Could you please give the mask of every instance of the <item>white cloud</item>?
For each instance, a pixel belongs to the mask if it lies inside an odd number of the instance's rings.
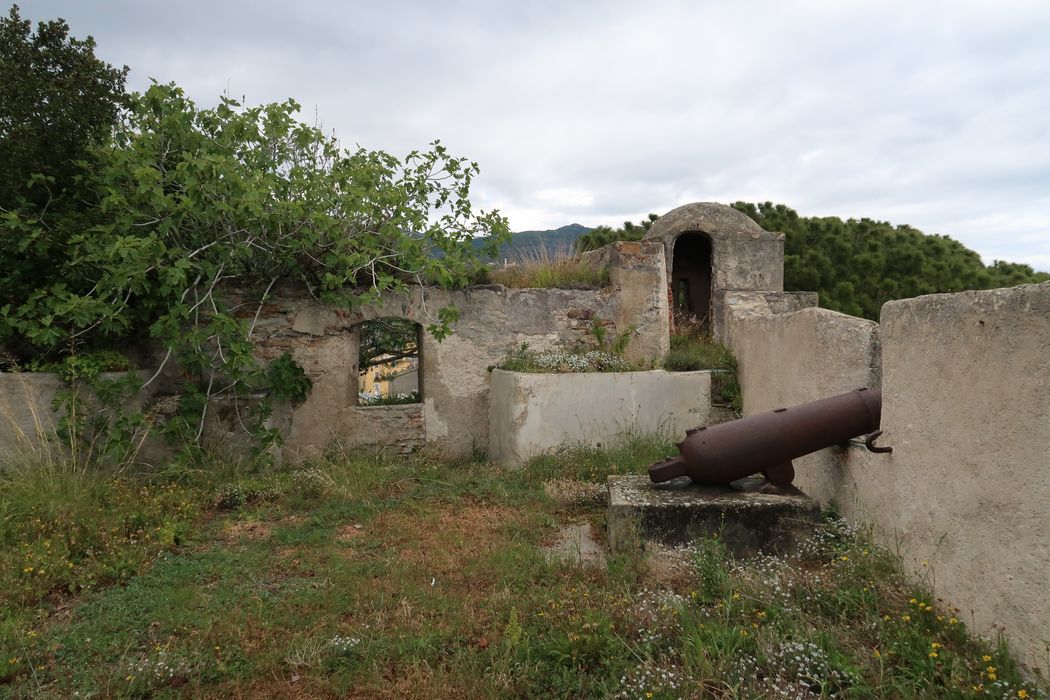
[[[477,194],[484,206],[502,208],[516,229],[545,228],[572,222],[615,224],[695,200],[785,202],[804,214],[877,217],[956,237],[988,258],[1005,258],[1049,269],[1050,95],[1044,77],[1050,74],[1050,5],[1040,1],[918,2],[899,0],[777,2],[748,0],[562,3],[532,2],[367,3],[322,1],[235,3],[32,0],[22,4],[23,15],[36,19],[65,15],[75,35],[94,34],[106,59],[131,66],[134,86],[145,86],[147,76],[176,81],[203,103],[225,89],[254,103],[296,96],[309,120],[317,117],[347,143],[404,153],[436,138],[482,165]]]

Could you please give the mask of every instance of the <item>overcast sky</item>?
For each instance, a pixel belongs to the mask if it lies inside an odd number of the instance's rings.
[[[486,208],[500,208],[515,230],[551,228],[571,223],[614,225],[694,201],[770,201],[788,204],[804,215],[866,216],[952,236],[983,255],[1050,270],[1050,3],[1045,0],[984,2],[911,0],[559,2],[521,0],[464,2],[296,0],[237,2],[186,0],[21,0],[22,15],[35,21],[63,16],[76,36],[94,35],[102,59],[130,67],[129,88],[142,90],[151,79],[177,83],[202,105],[226,90],[255,104],[293,97],[304,106],[304,121],[318,120],[344,142],[403,154],[437,139],[481,165],[476,198]]]

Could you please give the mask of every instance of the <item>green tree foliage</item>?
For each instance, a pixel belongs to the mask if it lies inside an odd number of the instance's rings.
[[[1050,279],[1050,274],[1035,272],[1030,266],[996,261],[990,267],[983,264],[978,254],[947,236],[926,234],[908,225],[894,225],[865,218],[844,220],[834,217],[802,217],[789,207],[780,204],[735,202],[732,206],[750,217],[767,230],[785,233],[785,290],[818,291],[822,307],[877,320],[882,304],[893,299],[908,298],[924,294],[1002,287]]]
[[[16,208],[24,198],[40,206],[68,188],[84,166],[80,162],[90,157],[89,147],[108,138],[126,99],[124,89],[127,67],[116,69],[94,55],[95,42],[90,36],[82,41],[69,36],[69,27],[62,19],[39,23],[34,33],[29,21],[21,18],[16,4],[5,18],[0,18],[0,164],[0,207],[9,210]],[[27,186],[32,175],[45,176],[32,190]]]
[[[83,200],[91,195],[78,187],[78,181],[96,165],[97,148],[107,142],[127,100],[124,90],[127,68],[116,69],[94,56],[94,40],[72,38],[64,20],[41,22],[34,33],[30,21],[21,19],[17,5],[12,7],[7,17],[0,17],[0,206],[0,214],[18,213],[22,217],[39,221],[37,235],[26,238],[9,229],[0,229],[0,257],[5,263],[4,275],[0,277],[0,306],[22,300],[27,290],[40,288],[55,271],[55,259],[64,259],[69,228],[53,225],[57,220],[70,218],[91,206]]]
[[[469,196],[478,165],[450,155],[439,143],[401,159],[381,151],[343,150],[335,140],[295,119],[300,106],[293,101],[249,108],[224,97],[214,109],[200,109],[173,85],[155,85],[134,100],[110,143],[93,147],[97,166],[81,178],[84,191],[93,193],[88,211],[46,222],[18,211],[3,214],[4,234],[24,247],[53,236],[67,241],[62,254],[50,257],[46,283],[14,290],[0,307],[0,344],[27,353],[56,354],[143,334],[162,344],[190,379],[184,400],[198,438],[209,398],[245,396],[270,382],[252,355],[252,335],[258,310],[276,284],[296,282],[322,301],[346,307],[375,300],[380,294],[424,282],[453,286],[468,283],[480,265],[471,239],[486,234],[493,249],[508,236],[507,220],[495,212],[474,211]],[[429,330],[440,336],[455,319],[454,310],[443,309]],[[34,258],[14,258],[8,264],[32,266]]]
[[[641,240],[652,225],[659,217],[655,214],[650,213],[646,219],[636,224],[629,221],[625,221],[622,228],[616,229],[606,226],[598,226],[576,239],[576,251],[581,252],[597,249],[614,242],[623,240],[630,241]]]

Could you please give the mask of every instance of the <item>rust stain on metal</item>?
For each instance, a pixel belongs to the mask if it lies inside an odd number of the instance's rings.
[[[891,448],[875,447],[873,443],[881,420],[881,390],[867,388],[789,408],[782,408],[722,424],[689,429],[683,442],[678,443],[679,454],[649,466],[650,481],[661,482],[687,475],[695,482],[706,484],[726,484],[759,472],[778,487],[790,485],[794,477],[793,459],[871,432],[866,444],[873,452],[889,452]]]

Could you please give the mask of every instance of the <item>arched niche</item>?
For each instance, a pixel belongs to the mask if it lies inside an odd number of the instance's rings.
[[[697,231],[680,234],[674,242],[671,276],[672,302],[674,312],[688,318],[695,318],[704,327],[710,329],[712,317],[712,240],[707,234]]]

